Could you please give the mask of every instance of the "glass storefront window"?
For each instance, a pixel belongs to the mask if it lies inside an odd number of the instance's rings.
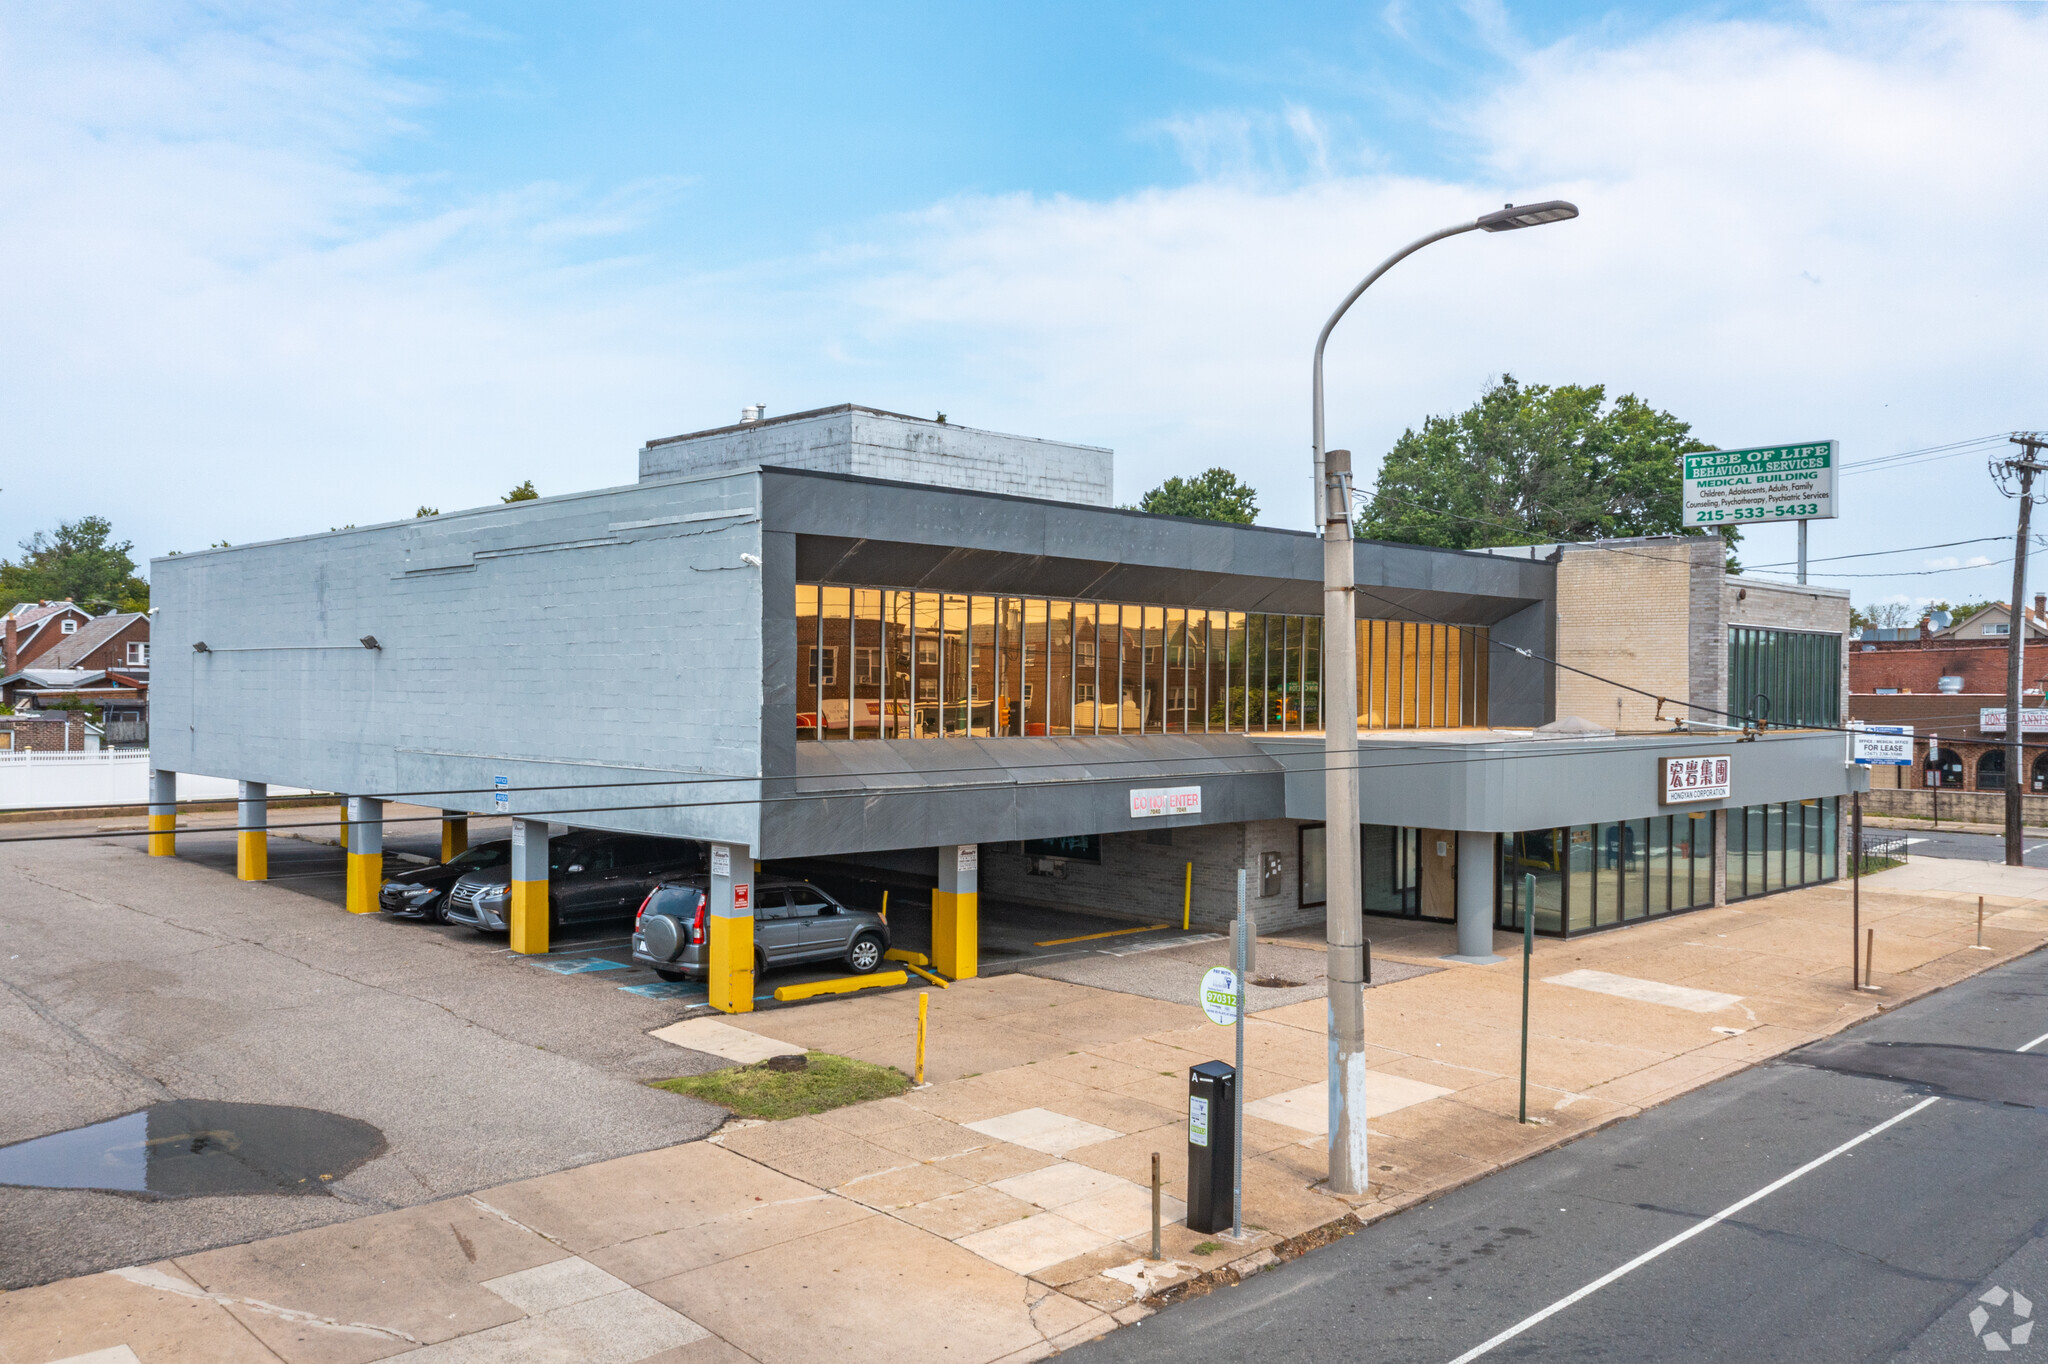
[[[1299,902],[1303,907],[1327,904],[1326,825],[1303,825],[1299,832]]]
[[[798,738],[822,739],[818,721],[818,672],[819,668],[817,618],[819,589],[814,586],[799,586],[796,590],[795,612],[798,674],[796,703]]]
[[[1536,830],[1503,837],[1500,861],[1502,884],[1500,888],[1501,927],[1519,931],[1523,925],[1524,898],[1528,890],[1527,877],[1534,876],[1535,931],[1554,935],[1562,932],[1565,885],[1562,850],[1566,846],[1564,830]]]
[[[850,637],[851,592],[848,588],[827,586],[820,589],[819,655],[820,673],[820,721],[824,737],[831,739],[848,739],[851,708],[852,669],[849,654]]]

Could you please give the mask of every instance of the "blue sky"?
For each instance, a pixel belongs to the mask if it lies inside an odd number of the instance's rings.
[[[21,4],[0,11],[0,298],[16,325],[0,334],[0,544],[88,510],[108,513],[146,555],[476,504],[529,476],[547,493],[628,481],[643,439],[730,421],[746,402],[786,411],[848,400],[1116,448],[1122,497],[1218,463],[1257,485],[1269,524],[1306,524],[1306,354],[1326,310],[1380,255],[1422,232],[1508,200],[1574,197],[1586,216],[1566,229],[1448,242],[1402,266],[1347,321],[1331,350],[1331,434],[1370,466],[1406,425],[1468,404],[1493,374],[1633,390],[1723,446],[1836,436],[1851,460],[2047,423],[2038,226],[2048,205],[2048,108],[2031,91],[2048,63],[2048,7],[2036,5],[1089,5],[991,6],[166,4]],[[1971,450],[1846,482],[1843,519],[1815,527],[1816,556],[1992,535],[2011,519]],[[1997,545],[1838,564],[1859,600],[2003,595]],[[1759,531],[1744,556],[1758,565],[1790,557],[1790,530]]]

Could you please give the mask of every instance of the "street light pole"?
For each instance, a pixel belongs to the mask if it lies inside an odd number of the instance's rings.
[[[1349,452],[1325,449],[1324,352],[1333,329],[1362,294],[1394,265],[1429,244],[1474,230],[1500,232],[1578,217],[1577,207],[1562,200],[1518,207],[1513,205],[1420,238],[1384,261],[1349,293],[1323,326],[1313,353],[1312,429],[1317,516],[1324,536],[1324,679],[1321,701],[1325,731],[1326,911],[1328,1014],[1328,1185],[1337,1194],[1362,1195],[1368,1187],[1363,1000],[1364,960],[1361,890],[1357,716],[1358,708],[1355,592]]]

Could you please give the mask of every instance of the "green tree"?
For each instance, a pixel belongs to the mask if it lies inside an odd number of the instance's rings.
[[[415,519],[438,517],[441,513],[438,508],[430,507],[423,504],[415,512]],[[516,499],[506,498],[507,502]],[[526,486],[530,487],[530,482]]]
[[[506,495],[501,498],[501,502],[510,503],[528,500],[537,500],[539,496],[530,478],[515,487]]]
[[[1461,414],[1426,419],[1420,432],[1406,430],[1383,461],[1374,492],[1356,526],[1360,537],[1453,548],[1473,548],[1632,536],[1710,533],[1683,524],[1681,455],[1717,448],[1692,437],[1690,425],[1628,394],[1608,404],[1604,385],[1526,386],[1505,374]],[[1726,527],[1729,571],[1740,571],[1732,552],[1740,532]]]
[[[1214,467],[1191,479],[1174,476],[1146,494],[1136,509],[1145,512],[1241,524],[1254,522],[1258,510],[1255,491],[1226,469]]]
[[[1947,611],[1952,617],[1952,623],[1960,623],[1988,607],[2006,605],[2002,600],[1983,600],[1952,605],[1944,601],[1931,602],[1928,607],[1928,611]]]
[[[39,531],[20,543],[21,559],[0,561],[0,611],[24,601],[69,599],[92,612],[149,610],[149,584],[137,574],[130,541],[111,542],[111,523],[103,517],[89,516],[59,525],[54,532]]]

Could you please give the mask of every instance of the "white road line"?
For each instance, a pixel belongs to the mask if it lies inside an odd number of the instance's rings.
[[[1868,1140],[1939,1101],[1939,1096],[1931,1096],[1767,1185],[1507,1329],[1452,1360],[1450,1364],[1468,1364],[1520,1334],[1772,1194]]]
[[[2019,1052],[2027,1052],[2036,1046],[2044,1042],[2048,1042],[2048,1034],[2044,1034],[2016,1049]]]

